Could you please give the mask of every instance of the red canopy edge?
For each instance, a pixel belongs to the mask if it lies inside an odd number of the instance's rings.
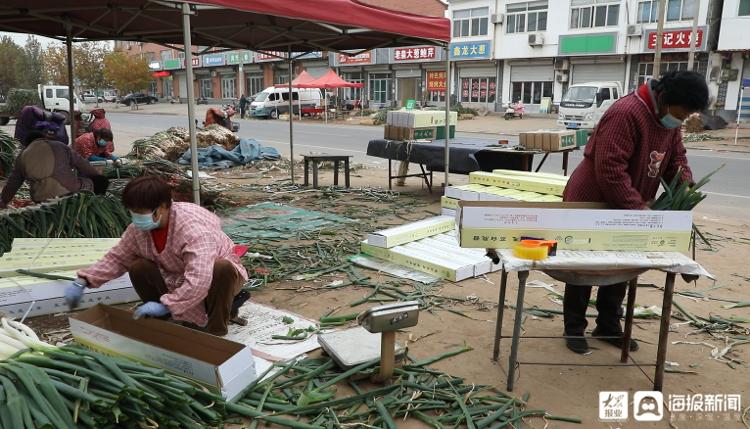
[[[320,88],[324,89],[347,88],[362,88],[364,85],[360,83],[349,82],[344,80],[333,71],[330,68],[327,73],[319,78],[306,83],[301,83],[296,87],[303,88]]]

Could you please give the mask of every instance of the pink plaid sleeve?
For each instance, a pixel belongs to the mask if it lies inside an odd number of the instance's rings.
[[[213,269],[217,254],[217,247],[210,229],[198,224],[191,224],[186,227],[187,243],[182,250],[182,255],[185,266],[183,283],[169,293],[164,295],[160,299],[163,304],[167,306],[176,320],[205,320],[206,315],[202,305],[210,289],[213,276]]]
[[[131,224],[128,227],[117,245],[110,250],[103,258],[89,267],[78,272],[78,276],[87,279],[90,288],[97,288],[109,281],[123,275],[137,257],[137,251],[136,232]]]

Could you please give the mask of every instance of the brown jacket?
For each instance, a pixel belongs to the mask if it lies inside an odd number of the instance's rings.
[[[13,170],[2,191],[1,200],[5,205],[11,201],[25,180],[29,180],[31,199],[35,202],[42,202],[57,197],[83,190],[93,191],[93,181],[89,178],[100,174],[90,164],[68,146],[57,141],[37,139],[24,148],[16,159]]]

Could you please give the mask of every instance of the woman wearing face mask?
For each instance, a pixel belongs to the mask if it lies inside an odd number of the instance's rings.
[[[219,217],[196,204],[172,202],[170,186],[160,178],[153,176],[142,176],[131,181],[124,189],[122,197],[123,204],[131,212],[132,222],[124,233],[118,245],[113,248],[99,261],[88,268],[78,272],[78,279],[65,290],[66,301],[72,309],[78,305],[86,287],[95,288],[128,272],[134,288],[144,303],[135,310],[133,318],[170,316],[175,320],[195,325],[214,335],[226,335],[229,321],[232,315],[232,304],[247,279],[247,273],[234,251],[234,244],[222,230]]]
[[[117,161],[119,158],[113,154],[114,150],[113,135],[110,129],[105,128],[101,128],[92,132],[86,133],[82,135],[75,140],[75,149],[81,157],[90,161],[104,161],[108,160]]]
[[[633,92],[615,103],[608,109],[593,132],[586,146],[583,160],[570,177],[563,195],[565,202],[603,202],[613,209],[649,209],[649,203],[656,195],[662,177],[669,183],[675,175],[680,174],[683,181],[693,182],[681,136],[681,124],[688,116],[707,108],[709,95],[705,77],[693,71],[667,72],[658,80],[650,80]],[[587,353],[589,349],[584,334],[587,323],[585,316],[591,292],[591,285],[566,285],[564,299],[564,322],[567,347],[577,353]],[[622,345],[621,310],[626,291],[626,282],[599,288],[596,302],[598,314],[592,336],[620,338],[601,339],[618,347]],[[638,350],[638,344],[631,340],[630,350]]]

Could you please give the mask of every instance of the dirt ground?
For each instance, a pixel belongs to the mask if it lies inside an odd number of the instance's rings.
[[[436,363],[435,368],[475,383],[493,385],[504,391],[510,340],[502,341],[500,362],[491,361],[498,293],[499,273],[455,283],[443,282],[432,291],[447,296],[469,298],[468,302],[421,312],[419,326],[398,333],[398,340],[408,342],[409,354],[417,358],[433,356],[464,344],[472,347],[473,351]],[[530,420],[524,427],[537,428],[656,428],[669,427],[680,428],[743,427],[738,413],[706,415],[696,414],[673,415],[673,422],[644,423],[632,421],[608,423],[598,420],[598,391],[628,391],[651,390],[654,367],[585,367],[558,365],[521,365],[513,395],[531,394],[528,407],[545,409],[554,415],[575,416],[584,419],[581,425],[537,419]],[[394,188],[403,195],[378,202],[354,194],[323,197],[319,191],[271,193],[247,185],[261,183],[273,184],[285,177],[285,170],[273,169],[264,171],[253,167],[214,174],[224,186],[232,188],[226,202],[235,205],[277,200],[299,207],[348,215],[361,214],[357,229],[365,239],[364,232],[431,216],[440,212],[440,187],[430,194],[413,178],[406,187]],[[725,356],[734,359],[732,366],[712,358],[710,345],[722,349],[728,336],[750,336],[750,324],[739,324],[733,333],[704,333],[673,317],[669,341],[687,341],[706,344],[700,345],[673,344],[668,348],[667,361],[679,364],[676,368],[690,373],[666,373],[664,384],[665,401],[668,394],[743,394],[745,408],[750,400],[750,386],[746,361],[750,360],[750,344],[736,346]],[[717,280],[700,279],[696,284],[687,284],[677,277],[676,292],[711,290],[707,295],[726,300],[748,301],[750,239],[747,219],[695,219],[705,234],[714,240],[715,249],[699,248],[696,258]],[[370,288],[355,285],[326,291],[323,286],[347,278],[343,272],[332,272],[307,281],[284,280],[270,283],[252,294],[253,300],[317,319],[335,309],[339,315],[363,310],[373,303],[350,307],[351,303],[371,293]],[[594,352],[587,356],[576,355],[566,349],[562,339],[528,339],[521,342],[519,360],[570,364],[593,363],[602,365],[619,363],[619,350],[598,340],[589,340]],[[696,316],[718,315],[724,318],[735,316],[750,319],[750,307],[725,309],[726,302],[675,295],[674,300]],[[659,319],[636,319],[634,336],[641,344],[640,350],[632,354],[634,360],[645,365],[655,362]],[[661,307],[664,273],[652,272],[641,277],[636,302],[640,305]],[[562,316],[543,318],[526,315],[522,334],[538,336],[557,336],[562,334]],[[55,338],[64,338],[65,314],[31,319],[32,327],[53,333]],[[358,170],[352,176],[352,187],[386,186],[384,170]],[[562,306],[550,299],[548,289],[528,288],[525,306],[561,310]],[[538,280],[553,286],[557,292],[563,293],[563,285],[540,273],[532,273],[530,280]],[[399,280],[358,267],[356,271],[376,282]],[[504,334],[509,335],[515,313],[508,308],[504,320]],[[511,275],[506,303],[515,303],[515,280]],[[402,428],[423,427],[416,422],[398,422]],[[323,171],[323,185],[330,184],[330,172]],[[346,235],[345,227],[335,233]],[[589,319],[589,330],[593,328],[593,319]]]

